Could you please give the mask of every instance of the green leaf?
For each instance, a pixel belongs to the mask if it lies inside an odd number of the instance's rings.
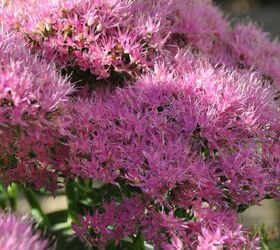
[[[245,204],[240,204],[242,205],[238,205],[237,210],[238,213],[242,213],[248,209],[249,207],[249,205]]]
[[[8,206],[7,201],[8,201],[7,194],[5,189],[1,184],[0,187],[0,207],[3,209],[7,208],[7,204]]]
[[[135,247],[133,243],[134,242],[130,242],[126,240],[122,240],[119,245],[118,244],[117,250],[134,250],[135,248]]]
[[[32,190],[27,188],[23,188],[23,189],[26,199],[28,202],[31,208],[31,212],[33,216],[39,223],[48,227],[50,227],[50,223],[47,216],[46,216],[41,207],[39,201],[38,201],[36,196]]]
[[[72,223],[69,219],[67,222],[59,223],[58,223],[51,227],[51,232],[55,232],[60,234],[63,235],[67,236],[71,236],[73,233],[71,226],[71,222]]]
[[[184,209],[182,208],[178,208],[174,211],[174,215],[177,217],[182,218],[187,220],[191,220],[193,218],[193,214],[189,213],[186,213],[188,212]]]
[[[78,199],[78,195],[75,188],[74,181],[72,180],[68,180],[65,187],[65,193],[67,197],[68,207],[68,218],[72,221],[77,221],[77,216],[78,208],[77,210]]]
[[[108,241],[105,249],[108,250],[117,250],[117,248],[115,244],[115,241],[111,240],[112,241]]]
[[[273,250],[279,250],[280,248],[280,239],[276,240],[274,240],[269,242],[267,245],[268,245],[268,249]]]
[[[140,233],[135,237],[133,237],[133,245],[135,250],[145,250],[145,247],[143,235]]]
[[[56,242],[56,250],[69,250],[67,249],[76,250],[98,250],[97,248],[85,246],[77,237],[73,238],[74,237],[69,238],[65,238],[65,237],[58,236]]]
[[[7,189],[7,195],[10,205],[12,211],[15,211],[17,206],[17,185],[14,183],[12,183]]]
[[[65,210],[60,210],[50,213],[46,214],[46,216],[51,225],[55,225],[55,224],[67,222],[68,216],[68,209],[63,209]]]

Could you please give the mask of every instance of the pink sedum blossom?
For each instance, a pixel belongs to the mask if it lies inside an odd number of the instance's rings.
[[[27,219],[18,217],[12,214],[6,214],[2,212],[0,215],[0,242],[1,250],[46,250],[48,245],[48,241],[41,239],[40,232],[33,233],[32,227]]]
[[[134,5],[133,13],[137,14],[139,11],[148,17],[153,16],[160,22],[158,34],[159,33],[165,41],[165,48],[176,53],[179,48],[184,48],[191,47],[194,51],[198,50],[209,57],[213,64],[225,65],[230,68],[239,68],[245,71],[253,69],[258,71],[261,76],[274,82],[278,90],[280,81],[279,78],[280,46],[277,40],[272,40],[269,35],[252,23],[239,23],[232,25],[224,16],[222,11],[213,4],[211,0],[177,0],[155,1],[146,1],[138,0]],[[168,39],[164,39],[167,35]]]
[[[59,161],[53,153],[54,151],[58,152],[62,146],[59,141],[65,126],[69,124],[70,118],[67,112],[68,95],[72,92],[72,88],[70,84],[59,76],[52,65],[47,64],[46,62],[30,55],[22,40],[14,35],[6,34],[4,30],[0,35],[0,129],[0,136],[3,143],[1,149],[1,179],[6,183],[18,180],[22,182],[33,182],[38,187],[51,185],[55,179],[53,165],[59,168]]]
[[[79,237],[91,245],[103,248],[110,240],[121,245],[123,239],[135,240],[135,236],[141,236],[156,249],[173,250],[185,249],[212,250],[229,249],[258,249],[258,239],[250,239],[250,235],[238,223],[238,213],[268,197],[279,198],[280,182],[280,148],[279,139],[280,113],[277,93],[280,82],[280,45],[251,23],[231,25],[220,10],[209,0],[134,0],[76,0],[32,1],[11,0],[4,2],[0,9],[0,22],[8,30],[14,30],[16,35],[0,31],[0,138],[2,142],[0,152],[0,178],[6,183],[13,181],[33,184],[36,188],[45,187],[54,191],[57,189],[57,177],[61,172],[66,178],[77,177],[88,178],[116,187],[122,195],[116,199],[105,200],[93,208],[93,212],[80,217],[80,222],[73,225],[73,229]],[[72,94],[72,86],[56,72],[61,69],[70,74],[79,91]],[[127,194],[122,185],[136,192]]]
[[[198,244],[197,249],[200,250],[212,249],[215,250],[223,249],[224,246],[226,246],[230,249],[238,250],[245,249],[251,250],[260,249],[257,245],[258,243],[258,239],[248,240],[248,235],[242,231],[242,227],[235,222],[237,222],[237,218],[236,214],[230,211],[212,211],[208,208],[198,208],[196,211],[196,215],[198,219],[197,224],[201,225],[200,226],[200,233],[198,237]]]
[[[69,143],[72,158],[70,162],[73,173],[113,184],[118,177],[125,178],[130,184],[141,188],[143,192],[161,201],[165,200],[171,190],[184,190],[185,185],[191,189],[190,197],[200,197],[215,203],[229,195],[234,203],[240,204],[255,203],[269,195],[268,188],[277,183],[277,178],[271,183],[270,168],[276,168],[275,164],[264,167],[263,157],[270,156],[261,154],[261,150],[278,137],[279,115],[278,107],[273,101],[273,92],[269,87],[263,88],[253,73],[243,75],[238,73],[215,68],[205,60],[178,55],[177,65],[173,65],[172,71],[167,70],[165,65],[159,65],[152,74],[144,76],[133,86],[117,90],[107,98],[95,98],[91,102],[82,100],[77,103],[77,108],[83,106],[83,111],[77,110],[76,118]],[[183,196],[188,195],[185,189]]]
[[[17,0],[15,4],[7,4],[6,8],[2,8],[2,19],[5,24],[19,31],[28,40],[34,51],[42,52],[48,59],[55,59],[58,64],[65,67],[77,67],[84,71],[89,71],[98,79],[112,78],[115,73],[123,74],[128,78],[132,79],[146,71],[148,67],[153,67],[153,60],[159,56],[165,56],[168,52],[177,53],[178,48],[184,48],[191,47],[194,51],[198,50],[209,57],[213,64],[226,65],[231,68],[256,69],[264,78],[273,80],[278,89],[279,82],[279,44],[269,39],[268,35],[252,24],[237,24],[231,28],[230,23],[224,16],[221,10],[208,0],[180,0],[146,1],[142,0],[132,1],[127,0],[117,1],[108,0],[104,1],[77,0],[73,1],[60,0],[43,2],[30,0],[27,4]]]
[[[122,203],[113,201],[109,203],[105,203],[101,211],[97,211],[92,215],[88,215],[81,217],[79,223],[73,225],[74,231],[85,241],[91,244],[102,248],[108,240],[115,240],[115,244],[123,244],[119,241],[125,237],[136,237],[132,235],[137,235],[141,234],[148,243],[154,245],[155,249],[173,250],[192,249],[206,250],[207,249],[222,249],[226,247],[231,249],[240,250],[245,248],[254,250],[259,249],[257,246],[257,239],[250,240],[247,233],[243,231],[242,226],[237,224],[237,217],[232,211],[212,211],[207,208],[203,208],[195,207],[196,221],[186,221],[175,216],[173,212],[157,211],[145,197],[145,202],[137,197],[126,198]]]
[[[145,70],[150,62],[150,56],[151,52],[157,49],[161,41],[153,35],[157,31],[157,21],[150,20],[146,23],[138,16],[133,16],[130,10],[133,1],[127,0],[116,1],[112,0],[100,1],[80,0],[74,1],[60,0],[55,2],[50,1],[44,2],[37,1],[32,7],[28,6],[20,11],[24,13],[11,18],[10,27],[19,31],[28,41],[34,51],[43,52],[44,56],[49,59],[54,59],[60,65],[64,67],[77,67],[84,71],[88,70],[99,79],[104,79],[109,78],[111,74],[118,73],[123,73],[130,77],[134,77]],[[149,30],[153,26],[156,30]],[[36,8],[36,13],[32,12]],[[10,14],[7,9],[6,13]]]
[[[77,235],[89,243],[93,245],[105,246],[108,240],[115,240],[117,244],[126,236],[138,233],[138,224],[140,224],[144,213],[145,205],[138,196],[133,198],[127,198],[121,203],[112,202],[103,204],[103,208],[104,212],[96,211],[94,215],[89,215],[80,218],[80,224],[74,224],[73,227]],[[94,230],[95,238],[90,236],[87,230],[92,228]]]
[[[245,24],[239,24],[234,27],[232,35],[234,37],[229,41],[233,51],[233,56],[240,66],[246,67],[250,67],[254,68],[258,70],[262,73],[264,78],[268,78],[270,81],[274,82],[277,88],[279,88],[280,80],[280,45],[277,40],[271,41],[269,34],[262,31],[255,25],[251,23]]]
[[[185,245],[192,249],[222,249],[226,246],[232,249],[258,249],[256,240],[250,240],[237,223],[236,211],[241,211],[250,204],[256,204],[267,196],[278,197],[277,192],[279,188],[279,160],[276,145],[279,145],[279,109],[274,100],[272,87],[263,87],[257,74],[250,72],[246,74],[212,66],[204,56],[178,53],[173,60],[157,64],[154,71],[142,77],[133,85],[111,92],[107,91],[99,92],[90,100],[80,99],[74,106],[75,111],[74,128],[69,132],[70,164],[73,173],[80,176],[118,185],[121,180],[132,186],[139,188],[145,201],[141,212],[141,205],[125,210],[121,206],[130,207],[125,202],[104,204],[105,212],[98,212],[81,219],[81,225],[73,227],[82,238],[94,245],[102,245],[108,240],[115,239],[117,244],[122,237],[141,232],[146,240],[158,249],[183,249]],[[173,215],[172,210],[174,206],[194,214],[197,221],[185,221]],[[90,227],[97,231],[98,237],[91,236],[86,232]],[[120,211],[125,211],[127,221],[120,221],[122,214],[114,215]],[[140,218],[137,222],[132,219],[134,214],[139,214]],[[171,212],[161,211],[161,206],[165,207]],[[113,225],[113,231],[108,230],[108,224]],[[79,107],[83,107],[82,113]]]

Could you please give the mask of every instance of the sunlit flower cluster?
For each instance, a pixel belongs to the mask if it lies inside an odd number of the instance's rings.
[[[122,73],[131,78],[145,71],[161,43],[163,43],[156,34],[159,25],[156,20],[151,19],[146,22],[130,12],[132,1],[127,0],[115,1],[116,0],[104,1],[97,0],[95,1],[68,1],[45,2],[36,1],[38,2],[32,5],[40,11],[33,13],[31,8],[27,8],[19,16],[13,13],[15,10],[11,8],[12,17],[10,22],[12,29],[20,31],[32,47],[33,51],[43,52],[45,57],[49,59],[54,59],[60,65],[64,67],[78,68],[84,71],[88,70],[98,79],[105,79],[113,76]]]
[[[71,140],[69,144],[72,158],[70,164],[73,172],[78,175],[113,184],[122,181],[140,189],[148,200],[171,208],[175,206],[195,213],[195,207],[201,208],[206,203],[211,207],[217,207],[225,209],[241,210],[244,205],[255,204],[268,195],[277,196],[279,184],[278,160],[271,153],[274,144],[278,139],[279,113],[277,105],[273,101],[273,91],[269,87],[264,88],[253,73],[243,74],[215,68],[201,56],[178,55],[177,62],[170,67],[163,64],[157,65],[154,72],[141,78],[132,86],[117,90],[108,98],[106,91],[102,99],[99,95],[91,100],[80,100],[76,105],[76,118]],[[82,105],[83,111],[79,110]]]
[[[108,188],[106,195],[100,202],[84,208],[84,213],[76,214],[79,219],[73,225],[74,232],[88,244],[102,248],[111,243],[122,246],[124,240],[135,242],[142,238],[157,249],[171,250],[196,249],[200,250],[239,249],[258,249],[258,238],[252,237],[239,223],[237,214],[267,198],[280,198],[280,113],[278,99],[280,80],[280,45],[252,23],[231,25],[220,10],[209,0],[75,0],[31,1],[12,0],[3,2],[0,8],[0,22],[3,26],[0,36],[0,180],[7,184],[13,181],[32,184],[37,188],[44,187],[54,192],[58,189],[57,180],[82,179],[99,183],[103,189]]]

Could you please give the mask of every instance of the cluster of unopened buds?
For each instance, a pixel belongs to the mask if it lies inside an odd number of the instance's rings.
[[[252,236],[238,222],[238,213],[268,197],[280,199],[280,114],[278,96],[280,89],[280,44],[270,40],[269,36],[251,23],[238,23],[233,28],[217,7],[209,0],[80,0],[30,1],[12,0],[3,2],[0,12],[0,141],[0,180],[6,185],[15,182],[49,190],[55,194],[67,180],[78,178],[100,183],[104,187],[113,187],[118,191],[110,193],[110,198],[92,206],[73,223],[73,231],[87,244],[103,248],[110,242],[120,246],[125,238],[136,241],[141,237],[156,249],[174,250],[185,249],[258,249],[258,238]],[[40,237],[31,234],[31,228],[24,226],[22,221],[11,215],[3,215],[0,219],[0,245],[19,244],[17,249],[45,249],[47,245],[44,240],[40,248],[36,244]],[[21,226],[26,232],[26,246],[16,239]],[[12,230],[13,234],[7,235],[7,227]]]

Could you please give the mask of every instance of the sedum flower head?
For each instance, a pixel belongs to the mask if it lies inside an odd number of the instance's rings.
[[[48,179],[53,179],[54,171],[51,166],[55,163],[59,168],[59,161],[53,153],[56,150],[60,149],[59,139],[64,128],[69,123],[69,119],[67,112],[68,95],[72,92],[72,88],[68,82],[60,77],[53,66],[29,54],[22,40],[14,35],[8,34],[3,31],[0,35],[0,136],[3,143],[1,149],[1,178],[6,183],[10,181],[17,180],[24,182],[34,182],[37,187],[47,185]]]
[[[0,213],[0,240],[1,250],[43,250],[47,249],[48,243],[47,241],[42,239],[39,233],[33,233],[32,227],[27,219],[18,217],[12,214]]]
[[[232,37],[230,44],[232,48],[234,57],[241,68],[242,67],[251,67],[259,70],[264,78],[269,80],[274,83],[277,88],[279,88],[280,80],[280,73],[279,69],[280,63],[280,46],[277,40],[271,40],[268,34],[260,30],[257,26],[252,23],[248,23],[246,24],[239,24],[234,27]]]
[[[79,176],[99,181],[118,190],[117,199],[106,197],[73,227],[77,235],[90,244],[104,248],[108,241],[122,244],[122,238],[142,236],[157,249],[221,249],[257,249],[258,239],[250,240],[249,236],[239,224],[237,214],[252,204],[256,204],[266,197],[279,198],[280,183],[279,106],[276,102],[279,79],[279,44],[252,24],[238,24],[231,27],[221,11],[209,0],[150,0],[78,0],[30,1],[13,0],[4,2],[0,9],[0,23],[4,23],[7,29],[16,31],[21,38],[4,32],[0,33],[0,138],[3,145],[0,151],[1,180],[31,182],[37,187],[46,186],[56,190],[57,172],[63,172],[66,177]],[[67,80],[61,78],[53,67],[52,62],[67,72],[72,72],[72,80],[83,86],[87,80],[105,82],[105,86],[87,86],[68,101],[72,89]],[[23,46],[23,40],[28,42],[30,50]]]
[[[51,59],[55,58],[56,62],[63,67],[78,68],[84,71],[90,72],[98,79],[104,79],[108,78],[113,74],[124,74],[127,76],[133,77],[143,72],[150,62],[152,51],[155,51],[161,41],[157,37],[153,35],[157,30],[157,20],[150,20],[146,22],[138,16],[132,15],[131,10],[132,1],[128,0],[114,1],[110,0],[102,1],[79,0],[75,1],[60,0],[43,2],[38,1],[31,6],[22,7],[20,11],[15,9],[9,12],[23,12],[23,14],[17,15],[9,22],[12,29],[17,29],[28,41],[34,51],[42,52],[46,58]],[[8,16],[9,10],[3,10]],[[33,13],[36,8],[36,14]]]
[[[267,194],[268,186],[272,185],[269,168],[276,165],[264,167],[263,157],[269,157],[268,153],[262,156],[262,150],[272,143],[277,137],[276,129],[279,125],[279,112],[277,106],[273,101],[273,91],[268,87],[264,89],[253,73],[243,74],[215,68],[205,60],[178,55],[177,62],[167,70],[167,65],[158,65],[154,72],[138,80],[134,86],[119,89],[108,98],[97,97],[92,101],[79,101],[76,105],[77,113],[73,128],[72,139],[69,144],[72,155],[71,165],[74,173],[83,176],[87,176],[107,182],[112,183],[120,176],[153,197],[161,200],[166,198],[171,190],[182,190],[186,196],[185,185],[190,188],[190,197],[198,196],[213,202],[224,199],[228,194],[234,203],[238,204],[256,202],[261,199]],[[83,106],[83,112],[78,108]]]
[[[280,58],[279,54],[280,48],[278,40],[271,40],[268,34],[264,32],[254,24],[250,22],[246,23],[238,23],[232,26],[224,16],[222,11],[218,8],[210,0],[186,0],[144,1],[140,0],[135,2],[133,11],[138,14],[139,11],[148,17],[153,16],[160,20],[158,33],[163,39],[167,36],[165,40],[165,48],[173,53],[177,53],[178,49],[191,47],[195,51],[199,51],[211,59],[212,64],[225,65],[231,69],[237,68],[245,72],[254,69],[265,79],[272,81],[278,90],[279,86],[279,68]]]
[[[111,92],[99,92],[90,100],[80,99],[74,106],[74,128],[69,132],[70,165],[74,174],[117,185],[124,182],[131,187],[137,188],[141,198],[140,205],[132,208],[123,201],[103,204],[105,210],[96,210],[94,214],[81,218],[81,224],[73,226],[79,236],[94,245],[104,245],[106,241],[115,239],[117,243],[125,236],[139,233],[143,234],[145,239],[159,249],[181,249],[186,245],[193,249],[206,249],[210,247],[237,249],[249,248],[256,249],[257,240],[250,241],[248,236],[238,224],[236,214],[250,204],[256,204],[267,196],[278,197],[279,181],[279,159],[273,151],[278,143],[279,110],[274,100],[272,88],[262,86],[261,81],[254,72],[242,73],[212,66],[202,55],[183,54],[179,53],[173,60],[157,64],[154,71],[142,77],[133,85]],[[181,209],[195,215],[196,222],[185,220],[175,215],[176,209]],[[94,236],[88,233],[89,228],[96,230]],[[119,212],[129,217],[123,220]],[[137,218],[132,215],[141,214]]]
[[[145,196],[145,202],[138,197],[129,197],[120,202],[113,201],[109,203],[104,203],[102,209],[97,209],[93,215],[88,214],[84,217],[81,217],[79,223],[73,225],[73,229],[78,236],[89,244],[103,248],[106,244],[106,242],[114,240],[116,244],[122,244],[120,241],[125,237],[136,235],[142,235],[148,243],[154,245],[155,249],[174,250],[181,250],[186,248],[203,250],[210,249],[219,249],[226,248],[239,250],[244,249],[260,249],[257,247],[258,239],[250,240],[248,235],[237,222],[237,216],[233,212],[225,210],[212,211],[208,208],[195,207],[196,220],[190,221],[185,221],[184,219],[176,217],[173,211],[168,212],[160,211]]]

